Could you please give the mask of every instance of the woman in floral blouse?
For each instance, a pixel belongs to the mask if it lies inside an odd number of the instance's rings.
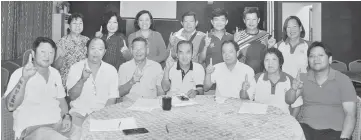
[[[83,30],[83,17],[82,15],[78,13],[73,13],[68,19],[69,28],[68,31],[68,35],[65,36],[61,38],[57,44],[57,53],[54,64],[55,68],[59,70],[62,79],[63,85],[65,85],[69,69],[75,63],[81,60],[86,58],[86,53],[87,51],[86,44],[89,39],[88,37],[81,35],[81,33]]]

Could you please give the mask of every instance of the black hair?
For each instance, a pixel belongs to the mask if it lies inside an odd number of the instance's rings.
[[[303,38],[305,37],[305,31],[302,23],[300,19],[296,16],[289,16],[285,21],[283,25],[283,41],[286,41],[287,37],[288,38],[287,34],[287,30],[288,22],[292,19],[296,20],[296,21],[298,24],[302,29],[302,31],[300,33],[300,37]]]
[[[33,43],[32,49],[36,54],[36,49],[39,47],[40,43],[49,43],[52,47],[53,48],[54,48],[56,54],[57,50],[57,47],[54,41],[51,39],[47,37],[37,37]]]
[[[100,38],[96,37],[89,39],[86,44],[87,49],[89,50],[90,43],[94,40],[98,40],[98,39],[102,41],[106,50],[108,47],[106,41]]]
[[[243,13],[243,19],[245,19],[247,14],[256,13],[258,19],[259,17],[260,19],[260,13],[257,7],[253,7],[251,8],[245,8],[244,12]]]
[[[133,47],[134,42],[141,41],[139,42],[144,42],[147,47],[148,42],[145,38],[141,37],[135,37],[137,38],[133,39],[131,47],[132,45]]]
[[[184,21],[184,18],[187,16],[193,16],[195,21],[197,21],[196,14],[196,13],[192,11],[187,11],[189,12],[185,12],[182,16],[182,20],[180,21]]]
[[[215,17],[225,16],[225,17],[228,21],[228,12],[226,10],[219,8],[217,8],[213,10],[211,15],[211,19],[213,19]]]
[[[182,40],[178,42],[177,45],[177,54],[179,50],[179,46],[183,44],[187,44],[191,46],[191,51],[193,55],[193,43],[189,41],[183,40]]]
[[[107,25],[110,19],[114,16],[115,16],[118,23],[118,31],[117,29],[116,33],[121,33],[123,32],[121,27],[121,23],[120,25],[122,18],[115,12],[107,12],[109,13],[105,13],[102,18],[103,22],[101,26],[102,26],[102,34],[108,34]]]
[[[264,64],[264,60],[266,55],[269,54],[274,54],[278,57],[278,61],[281,69],[282,67],[282,66],[284,63],[284,58],[282,52],[281,52],[276,48],[272,48],[274,47],[267,49],[264,54],[263,57],[263,64],[262,62],[263,67],[265,67]]]
[[[307,51],[307,55],[309,58],[311,50],[314,48],[319,47],[323,48],[328,57],[331,57],[332,55],[331,49],[325,45],[325,44],[321,42],[316,41],[312,43],[309,47]]]
[[[71,14],[68,18],[67,24],[68,22],[69,26],[74,19],[78,19],[78,18],[82,19],[82,20],[84,24],[84,16],[80,13],[75,13]],[[71,32],[69,27],[67,30],[68,35],[70,32]]]
[[[223,42],[221,46],[221,52],[222,50],[224,45],[227,44],[231,44],[235,47],[234,48],[236,51],[237,53],[239,51],[239,47],[237,43],[235,41],[231,40],[227,40]]]
[[[156,30],[154,28],[154,22],[152,14],[148,11],[147,10],[143,10],[139,12],[138,12],[135,18],[134,25],[134,26],[138,31],[140,28],[138,24],[139,24],[139,17],[144,14],[148,14],[149,15],[151,24],[149,28],[152,30]]]

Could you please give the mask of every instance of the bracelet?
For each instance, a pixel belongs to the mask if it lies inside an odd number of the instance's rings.
[[[67,116],[69,116],[69,117],[72,122],[72,116],[68,113],[67,113],[62,116],[62,120],[65,120],[63,119]]]

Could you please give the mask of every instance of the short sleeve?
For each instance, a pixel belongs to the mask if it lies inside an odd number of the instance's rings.
[[[118,83],[119,85],[123,85],[127,83],[128,82],[126,78],[126,69],[124,64],[126,64],[124,63],[121,65],[120,66],[118,72]]]
[[[291,107],[294,108],[298,107],[302,105],[303,105],[303,101],[302,96],[299,96],[293,104],[291,104]]]
[[[57,89],[56,88],[58,95],[57,93],[57,98],[64,98],[66,95],[66,93],[62,83],[62,80],[59,72],[55,70],[56,72],[56,78],[55,80],[57,81],[55,81]]]
[[[82,73],[82,69],[78,68],[77,67],[77,66],[79,63],[80,62],[76,63],[72,66],[71,65],[70,69],[68,73],[68,76],[66,82],[66,86],[68,92],[74,85],[75,87],[75,85],[81,77]]]
[[[194,74],[195,78],[194,76],[195,80],[194,78],[197,87],[197,85],[203,85],[205,74],[205,72],[202,66],[198,66],[200,67],[196,70],[198,71],[195,71],[195,76]]]
[[[19,81],[22,75],[22,68],[18,68],[20,69],[15,70],[11,76],[9,81],[5,92],[3,97],[6,97],[15,87]]]
[[[111,83],[109,86],[109,88],[110,88],[108,97],[109,99],[113,98],[117,98],[119,97],[118,82],[118,77],[116,69],[113,67],[111,67],[111,71],[109,71],[110,76],[109,77],[112,82]]]
[[[356,92],[351,80],[350,79],[350,78],[345,75],[337,75],[337,73],[336,72],[336,78],[338,78],[337,76],[341,76],[340,79],[339,85],[341,86],[341,101],[344,102],[357,102],[357,97]]]

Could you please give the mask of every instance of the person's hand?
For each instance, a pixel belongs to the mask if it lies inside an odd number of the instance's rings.
[[[245,77],[245,79],[243,83],[242,84],[242,89],[243,91],[247,91],[250,87],[250,84],[248,80],[248,74],[246,74]]]
[[[176,45],[176,37],[172,31],[169,38],[170,45],[172,46]]]
[[[292,89],[295,90],[301,89],[303,87],[303,83],[300,78],[301,69],[300,71],[300,68],[297,74],[296,78],[293,79],[292,85]]]
[[[125,50],[126,52],[128,49],[127,44],[126,46],[126,42],[127,41],[123,40],[123,44],[124,44],[122,48],[121,47],[121,51],[123,54]]]
[[[22,77],[26,79],[28,79],[35,75],[35,74],[37,71],[37,66],[36,68],[32,62],[32,55],[30,52],[27,64],[25,65],[22,71]]]
[[[174,60],[170,59],[171,60],[167,60],[166,63],[165,70],[169,71],[173,66],[176,62]]]
[[[269,48],[273,47],[276,43],[276,40],[272,35],[270,39],[268,39],[268,48]]]
[[[98,30],[95,34],[95,37],[101,38],[103,36],[102,31],[102,27],[101,25],[99,32]]]
[[[84,67],[82,73],[81,80],[82,78],[85,82],[87,80],[92,72],[91,70],[87,68],[86,63],[84,63]]]
[[[196,94],[197,96],[197,91],[192,89],[187,92],[187,96],[190,98],[195,98]]]
[[[210,58],[210,62],[206,69],[206,74],[212,74],[214,72],[215,68],[212,63],[212,58]]]
[[[140,78],[141,79],[143,75],[143,71],[137,66],[136,70],[133,75],[133,81],[136,82],[140,82]]]
[[[66,115],[62,121],[62,128],[61,132],[67,132],[71,130],[72,124],[71,119],[69,115],[67,115],[67,117]]]
[[[241,37],[241,33],[239,31],[238,27],[236,27],[236,31],[234,35],[234,41],[237,42],[239,41]]]
[[[206,33],[205,42],[205,47],[209,47],[211,43],[211,38],[209,36],[208,30]]]

